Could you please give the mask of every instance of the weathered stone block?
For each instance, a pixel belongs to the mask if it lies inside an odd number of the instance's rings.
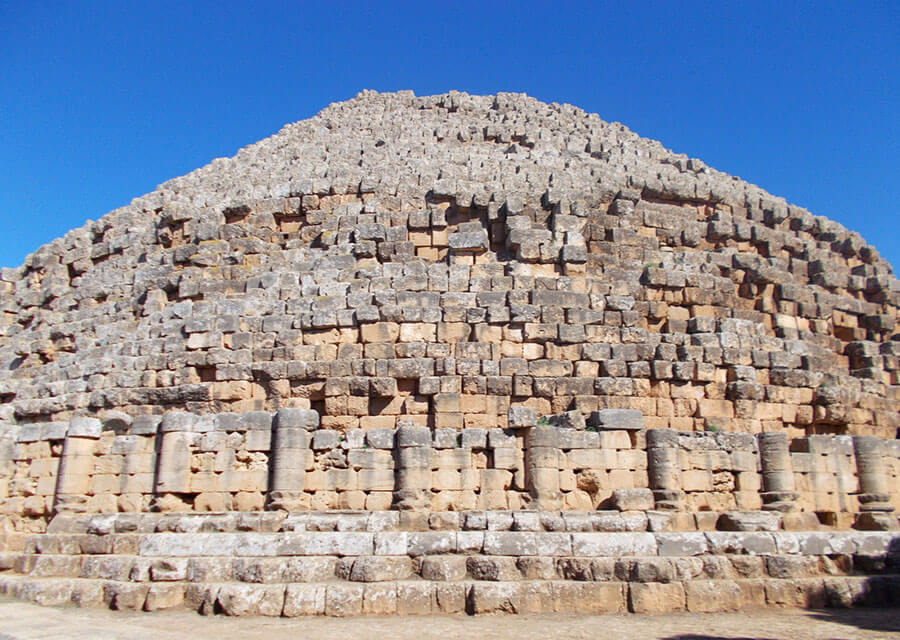
[[[665,584],[661,583],[634,583],[629,585],[629,610],[634,613],[645,614],[666,614],[684,610],[686,605],[686,597],[682,583]]]

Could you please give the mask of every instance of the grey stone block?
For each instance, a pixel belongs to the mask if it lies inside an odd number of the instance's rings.
[[[319,426],[320,422],[319,413],[311,409],[289,408],[281,408],[276,413],[274,420],[275,428],[286,427],[301,428],[310,431],[316,430]]]
[[[100,438],[102,431],[102,424],[99,419],[91,418],[76,417],[71,419],[68,426],[67,436],[72,437]]]
[[[526,428],[535,426],[537,422],[537,415],[536,410],[531,407],[521,406],[511,406],[508,410],[508,424],[509,428]]]
[[[644,429],[643,415],[640,411],[627,409],[604,409],[592,412],[588,421],[588,425],[594,427],[602,429],[619,430],[639,430]]]

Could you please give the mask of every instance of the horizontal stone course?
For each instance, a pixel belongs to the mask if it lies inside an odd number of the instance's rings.
[[[842,576],[791,580],[769,579],[697,580],[670,583],[576,582],[565,581],[461,582],[398,581],[320,584],[205,584],[157,583],[151,585],[117,581],[98,581],[79,579],[16,577],[0,574],[0,594],[51,606],[73,604],[83,607],[109,606],[121,610],[152,611],[185,607],[206,614],[218,611],[231,616],[287,616],[320,615],[339,616],[393,613],[408,615],[467,613],[663,613],[683,610],[698,613],[744,610],[764,606],[811,608],[861,606],[897,606],[900,576],[866,577]]]
[[[900,495],[898,282],[886,262],[858,234],[569,105],[544,104],[520,94],[417,96],[364,93],[183,177],[35,251],[21,267],[0,272],[0,458],[0,575],[21,598],[152,610],[179,607],[238,615],[356,614],[501,611],[638,612],[729,610],[752,604],[811,607],[869,598],[852,572],[869,573],[879,590],[895,569]]]

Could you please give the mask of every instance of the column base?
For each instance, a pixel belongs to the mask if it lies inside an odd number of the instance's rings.
[[[865,512],[892,512],[896,509],[890,502],[890,495],[886,493],[862,493],[857,496],[860,503],[860,511]]]
[[[799,497],[798,492],[788,491],[761,492],[760,496],[763,502],[762,510],[769,511],[790,512],[796,510],[796,501]]]
[[[897,516],[887,512],[881,512],[869,511],[860,513],[857,516],[854,524],[854,528],[859,530],[876,531],[888,531],[900,529]]]
[[[393,504],[395,509],[402,510],[419,510],[421,511],[430,510],[431,506],[431,492],[426,490],[396,490],[393,495]]]
[[[84,495],[57,495],[53,510],[55,514],[70,514],[85,513],[87,510],[88,497]]]
[[[659,490],[653,490],[655,509],[663,511],[685,511],[685,493],[680,490]]]
[[[290,512],[293,511],[305,511],[310,509],[310,500],[309,495],[297,490],[290,491],[274,491],[269,493],[267,500],[266,509],[274,511],[281,510]]]

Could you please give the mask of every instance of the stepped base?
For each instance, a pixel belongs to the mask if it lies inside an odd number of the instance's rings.
[[[731,518],[724,521],[733,531],[650,531],[654,518],[602,513],[471,512],[464,514],[401,514],[397,512],[280,514],[264,513],[197,515],[128,514],[55,518],[47,533],[20,537],[21,544],[0,553],[0,593],[47,605],[107,606],[116,609],[153,611],[180,607],[208,614],[271,616],[464,613],[665,613],[679,611],[730,611],[759,606],[809,607],[900,604],[900,540],[895,533],[871,531],[787,531],[777,528],[778,516]],[[630,530],[596,530],[616,526]]]
[[[408,615],[514,613],[614,614],[618,613],[659,614],[681,612],[707,613],[737,611],[769,606],[815,609],[829,607],[900,606],[900,575],[875,576],[829,576],[821,578],[776,579],[770,578],[723,580],[699,579],[672,583],[547,581],[543,580],[492,582],[463,581],[451,583],[424,581],[399,581],[363,584],[288,584],[142,583],[0,575],[0,593],[45,606],[108,607],[117,610],[146,611],[189,609],[205,615],[292,617],[322,615],[339,617],[361,615]]]

